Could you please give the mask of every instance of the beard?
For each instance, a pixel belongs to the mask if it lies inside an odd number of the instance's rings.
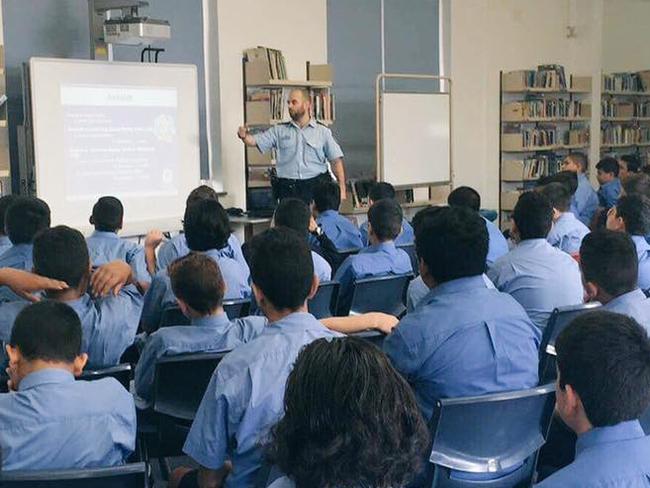
[[[291,118],[293,121],[297,121],[301,119],[304,115],[306,111],[305,110],[304,108],[300,109],[296,109],[295,111],[289,110],[289,114]]]

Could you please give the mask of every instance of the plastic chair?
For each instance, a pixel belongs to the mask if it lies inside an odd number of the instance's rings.
[[[164,327],[186,325],[190,325],[190,319],[183,314],[178,306],[174,304],[175,305],[169,306],[162,311],[159,326],[160,328]]]
[[[224,310],[228,318],[231,320],[248,316],[251,308],[251,298],[244,298],[242,299],[228,300],[224,300],[223,305]]]
[[[22,471],[6,471],[0,473],[0,485],[4,488],[148,488],[146,465],[142,462],[113,467],[64,470]]]
[[[80,380],[92,381],[110,377],[114,378],[120,382],[128,392],[130,388],[130,383],[133,378],[133,370],[131,365],[127,363],[128,364],[119,364],[115,366],[97,370],[84,370],[80,376],[75,379]]]
[[[360,314],[370,312],[381,312],[393,315],[399,317],[406,309],[404,302],[405,294],[409,283],[414,275],[408,274],[383,276],[360,279],[355,281],[354,289],[349,312],[350,315]],[[338,311],[344,315],[348,313],[347,309]]]
[[[358,254],[361,248],[351,248],[347,249],[337,249],[337,253],[338,257],[336,261],[336,270],[333,264],[332,269],[332,275],[334,275],[337,270],[346,258],[352,255]]]
[[[555,403],[554,383],[537,388],[472,397],[439,400],[435,406],[430,425],[432,434],[432,447],[429,460],[433,465],[430,487],[435,488],[457,488],[474,487],[508,488],[531,485],[534,473],[538,451],[546,441]],[[476,479],[489,477],[493,479]]]
[[[414,275],[416,278],[419,274],[419,262],[416,251],[415,244],[407,244],[398,246],[396,246],[400,249],[404,250],[409,256],[411,263]]]
[[[321,282],[316,293],[312,299],[308,301],[308,309],[311,314],[318,319],[327,318],[333,316],[336,310],[340,285],[337,281]]]

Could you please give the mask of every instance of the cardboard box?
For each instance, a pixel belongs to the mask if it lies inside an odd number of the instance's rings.
[[[630,102],[618,102],[616,105],[616,118],[630,118],[634,116],[634,104]]]
[[[248,186],[257,188],[262,187],[268,187],[271,185],[270,180],[270,167],[263,167],[248,167]]]
[[[269,84],[271,77],[268,61],[253,61],[244,63],[246,85],[260,85]]]
[[[516,191],[505,191],[501,193],[501,211],[510,211],[514,210],[514,208],[520,196],[524,192],[514,190]]]
[[[328,64],[312,64],[309,62],[307,62],[307,80],[314,81],[320,81],[333,82],[333,69],[332,65]]]
[[[524,109],[525,105],[521,102],[510,102],[502,105],[502,121],[520,121],[525,119],[526,115]]]
[[[523,160],[502,160],[502,172],[501,176],[502,180],[507,181],[511,181],[515,182],[524,181],[524,172],[525,164]]]
[[[514,71],[506,72],[502,74],[502,91],[523,91],[527,89],[526,84],[527,70],[518,70]]]
[[[641,80],[644,91],[649,92],[650,92],[650,70],[645,70],[638,73]]]
[[[269,125],[271,122],[270,101],[247,101],[245,110],[246,116],[246,124],[253,125]]]
[[[525,149],[523,146],[523,135],[520,133],[507,133],[501,135],[501,151],[520,151]]]
[[[249,166],[265,166],[267,167],[271,165],[273,160],[271,151],[267,151],[266,153],[262,153],[255,147],[247,147],[246,152],[247,162]]]
[[[577,76],[571,75],[571,82],[570,87],[572,91],[585,92],[591,92],[592,88],[592,78],[588,76]]]

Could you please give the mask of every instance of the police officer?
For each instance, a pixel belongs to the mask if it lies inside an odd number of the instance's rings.
[[[342,150],[333,137],[330,129],[316,122],[311,116],[311,101],[308,91],[304,89],[295,89],[290,92],[288,103],[291,121],[276,125],[263,132],[254,135],[249,132],[247,127],[239,127],[238,136],[247,146],[256,146],[263,154],[272,148],[276,148],[276,161],[277,179],[274,183],[274,195],[278,200],[289,197],[300,198],[309,204],[312,198],[312,189],[318,183],[331,180],[327,165],[330,160],[332,169],[340,187],[342,200],[346,198],[345,176]]]

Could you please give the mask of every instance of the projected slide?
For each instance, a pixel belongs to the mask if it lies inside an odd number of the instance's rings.
[[[60,86],[60,98],[63,120],[63,149],[65,161],[65,198],[69,201],[93,199],[109,190],[111,194],[122,197],[170,196],[178,194],[178,179],[180,152],[177,124],[178,94],[176,88],[65,84]]]

